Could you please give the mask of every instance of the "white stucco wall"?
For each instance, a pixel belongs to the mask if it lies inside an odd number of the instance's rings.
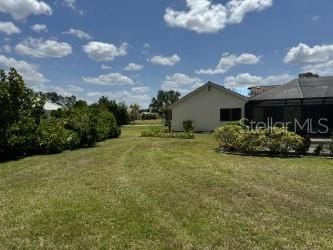
[[[192,120],[194,124],[196,131],[212,131],[223,123],[220,120],[220,109],[235,108],[242,108],[242,117],[244,117],[244,109],[246,100],[220,89],[216,88],[212,86],[210,91],[208,91],[208,86],[206,87],[175,105],[172,109],[172,129],[175,131],[183,131],[183,121],[188,120]]]

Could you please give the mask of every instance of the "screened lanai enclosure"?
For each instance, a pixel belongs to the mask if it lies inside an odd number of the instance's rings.
[[[279,123],[286,125],[300,133],[315,134],[327,134],[333,132],[333,77],[301,77],[281,86],[259,95],[251,98],[249,102],[246,104],[245,111],[247,119],[260,126]]]

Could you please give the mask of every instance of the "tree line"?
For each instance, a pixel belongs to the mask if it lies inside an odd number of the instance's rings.
[[[120,127],[125,124],[129,124],[129,114],[128,116],[126,105],[117,103],[104,97],[97,103],[89,105],[84,100],[77,100],[75,96],[69,97],[63,97],[55,93],[37,93],[26,86],[22,77],[13,68],[7,73],[0,69],[0,161],[19,158],[35,154],[49,154],[82,147],[89,147],[94,146],[96,142],[111,138],[119,137],[121,133]],[[61,105],[63,108],[46,115],[43,109],[46,101],[49,101]]]
[[[79,100],[74,96],[64,97],[54,92],[48,93],[35,92],[31,89],[27,87],[23,79],[13,67],[7,74],[4,70],[0,70],[0,161],[9,160],[36,154],[49,154],[84,147],[89,147],[94,146],[96,142],[111,138],[119,137],[121,133],[120,127],[130,123],[132,119],[137,119],[139,110],[139,106],[136,104],[131,106],[131,112],[128,112],[127,106],[123,103],[119,103],[104,96],[101,97],[98,102],[90,105],[85,100]],[[170,126],[171,114],[170,105],[179,99],[180,93],[173,91],[159,91],[156,98],[153,98],[149,108],[158,114],[165,119],[166,125]],[[62,108],[47,115],[43,109],[46,102],[49,102],[60,105]]]

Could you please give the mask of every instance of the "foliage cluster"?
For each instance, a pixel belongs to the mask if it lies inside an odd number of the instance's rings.
[[[183,121],[183,128],[185,133],[193,133],[194,129],[194,125],[192,120],[185,120],[187,121]]]
[[[167,91],[159,90],[157,96],[153,98],[150,105],[150,109],[161,117],[164,118],[165,122],[165,126],[171,127],[172,112],[170,108],[170,106],[174,103],[178,101],[181,95],[179,92],[173,90]]]
[[[168,138],[187,139],[194,139],[195,137],[193,133],[194,132],[181,132],[183,133],[175,132],[168,132],[170,131],[166,128],[150,128],[152,129],[148,129],[141,132],[141,137],[151,137]]]
[[[130,123],[131,119],[130,120],[130,115],[127,110],[127,105],[126,107],[125,103],[118,103],[114,100],[109,100],[107,97],[103,96],[102,96],[96,105],[97,106],[103,107],[113,114],[114,114],[118,126],[127,125]]]
[[[80,147],[93,146],[96,142],[104,140],[108,138],[114,138],[120,136],[120,129],[113,114],[101,105],[95,105],[89,106],[83,101],[79,101],[72,105],[68,105],[66,109],[57,111],[53,113],[49,116],[44,114],[43,109],[46,96],[40,93],[38,94],[26,87],[22,77],[17,73],[15,69],[11,69],[7,75],[4,71],[0,71],[0,160],[7,160],[34,154],[44,154],[55,153],[70,149],[74,149]]]
[[[274,127],[275,128],[249,130],[238,125],[226,125],[216,129],[214,133],[215,138],[217,138],[220,146],[222,150],[227,151],[234,151],[238,152],[255,154],[256,153],[268,152],[274,154],[279,154],[296,153],[300,154],[306,152],[306,145],[307,143],[305,139],[295,133],[291,132],[284,128]]]

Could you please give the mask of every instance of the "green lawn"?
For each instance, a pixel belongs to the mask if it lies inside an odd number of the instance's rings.
[[[145,138],[137,137],[143,128],[139,126],[131,126],[124,129],[121,138],[100,143],[97,147],[54,155],[30,157],[19,161],[0,164],[0,248],[55,249],[125,249],[295,249],[332,249],[333,243],[333,161],[328,159],[244,157],[220,154],[215,151],[216,143],[210,135],[198,135],[196,140]]]

